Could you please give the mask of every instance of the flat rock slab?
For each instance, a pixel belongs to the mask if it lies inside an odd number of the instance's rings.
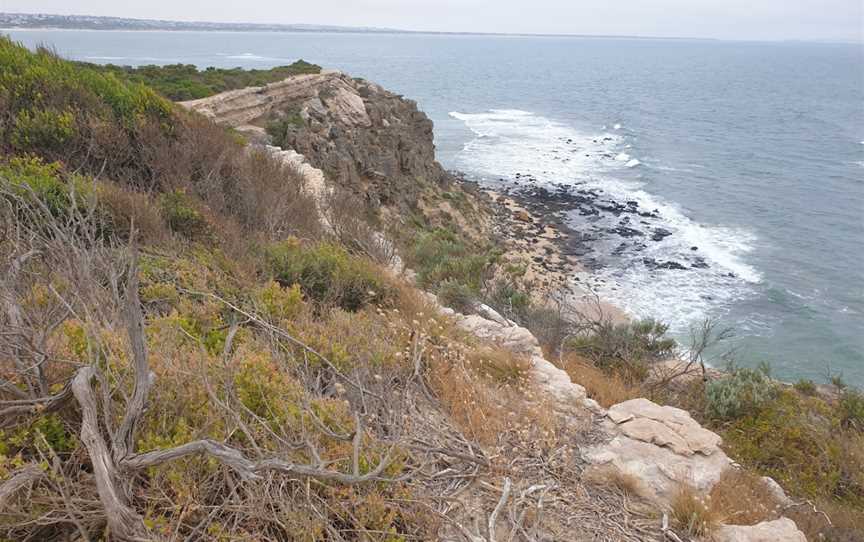
[[[668,447],[678,454],[687,456],[697,454],[710,455],[719,451],[719,445],[722,441],[720,436],[704,428],[690,416],[688,412],[678,408],[658,405],[645,398],[639,398],[620,403],[611,407],[607,414],[610,420],[619,425],[622,433],[631,438]]]
[[[679,486],[684,485],[690,486],[700,492],[707,493],[719,480],[722,474],[732,463],[721,449],[710,455],[697,454],[685,455],[676,453],[668,447],[658,445],[651,441],[637,440],[620,433],[607,443],[583,449],[582,456],[597,471],[612,470],[633,477],[638,480],[645,496],[659,503],[668,503]],[[618,429],[612,426],[609,430],[614,433]]]
[[[787,518],[780,519],[748,526],[722,525],[714,535],[714,542],[807,542],[805,535],[800,531],[792,520]]]

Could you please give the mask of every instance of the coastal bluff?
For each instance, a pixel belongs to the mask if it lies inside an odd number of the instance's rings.
[[[323,70],[320,74],[299,75],[263,86],[233,90],[209,97],[180,103],[184,107],[202,114],[245,135],[254,143],[268,140],[267,127],[278,126],[281,146],[301,154],[330,180],[360,196],[374,208],[381,205],[405,208],[414,205],[424,188],[448,183],[452,179],[435,159],[432,121],[418,108],[416,103],[386,90],[379,85],[332,70]]]
[[[268,85],[231,91],[198,100],[182,102],[183,106],[205,115],[248,136],[253,143],[272,144],[272,126],[282,120],[281,149],[269,148],[300,169],[314,187],[322,183],[347,187],[361,194],[377,207],[410,208],[425,187],[453,182],[435,158],[432,122],[417,108],[417,104],[367,81],[351,78],[339,72],[324,70],[321,74],[297,76]],[[737,468],[722,450],[720,436],[702,427],[685,410],[661,406],[641,397],[605,409],[588,397],[585,389],[545,357],[536,336],[486,306],[477,307],[477,314],[464,314],[443,306],[435,295],[426,294],[439,311],[474,338],[509,350],[530,360],[531,399],[564,423],[581,423],[593,427],[594,440],[576,449],[585,464],[584,470],[602,478],[628,477],[637,481],[639,494],[663,511],[670,507],[676,491],[685,485],[706,496],[728,470]],[[753,525],[723,525],[716,534],[724,541],[805,540],[792,521],[785,519]],[[400,272],[411,278],[411,270],[396,269]]]

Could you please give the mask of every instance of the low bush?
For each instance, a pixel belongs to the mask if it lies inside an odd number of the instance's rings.
[[[453,309],[458,312],[466,314],[473,312],[477,301],[477,293],[467,285],[452,279],[442,281],[437,290],[437,295],[440,302],[445,306]]]
[[[356,311],[369,304],[385,304],[391,296],[391,287],[378,269],[370,262],[360,257],[353,256],[337,245],[327,243],[305,246],[295,239],[271,245],[267,250],[267,257],[273,275],[278,282],[284,286],[299,284],[305,296],[319,304],[337,306],[348,311]]]
[[[271,138],[273,145],[280,147],[286,147],[286,136],[291,132],[293,132],[304,126],[304,120],[298,111],[293,110],[285,113],[281,118],[269,122],[266,127],[266,132]]]
[[[407,262],[417,273],[419,282],[422,286],[435,290],[445,281],[452,281],[463,285],[475,293],[479,294],[488,275],[490,265],[497,259],[497,255],[492,251],[473,246],[452,231],[440,229],[420,233],[406,255]]]
[[[161,212],[165,221],[171,230],[189,239],[200,239],[208,233],[209,228],[208,223],[191,198],[182,191],[176,190],[162,195],[160,203]]]
[[[780,390],[774,394],[774,398],[762,404],[759,409],[731,410],[738,413],[747,412],[743,416],[726,422],[721,430],[729,455],[739,462],[775,479],[792,494],[812,498],[824,497],[864,505],[864,480],[856,473],[864,471],[864,456],[848,453],[846,443],[854,442],[855,432],[837,432],[839,423],[830,406],[818,399],[802,397],[790,390]],[[755,377],[757,384],[762,387],[759,377]]]
[[[852,388],[845,388],[842,392],[838,405],[838,414],[842,427],[859,431],[864,431],[864,394],[859,390]]]
[[[721,420],[729,420],[756,413],[771,402],[775,397],[777,393],[776,385],[762,369],[736,368],[728,375],[720,379],[709,382],[706,387],[706,415],[710,418]]]
[[[811,380],[807,379],[801,379],[793,384],[794,389],[800,393],[807,396],[814,396],[816,393],[816,387],[815,383]]]
[[[669,326],[650,319],[622,324],[617,324],[608,320],[602,321],[566,341],[564,349],[572,351],[589,360],[596,366],[610,372],[616,372],[631,382],[643,381],[648,375],[648,365],[668,358],[674,354],[677,342],[665,336]]]
[[[60,163],[47,163],[38,157],[26,155],[11,158],[4,163],[0,161],[0,177],[9,196],[45,206],[53,217],[66,217],[73,205],[83,212],[93,204],[93,192],[92,181],[80,176],[65,176]]]

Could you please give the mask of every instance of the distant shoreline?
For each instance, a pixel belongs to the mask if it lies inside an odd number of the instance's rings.
[[[239,34],[270,33],[324,34],[328,33],[341,34],[400,35],[459,36],[549,38],[640,40],[649,41],[686,41],[717,42],[728,41],[715,38],[644,36],[610,35],[553,34],[464,32],[426,31],[402,30],[397,29],[387,30],[366,30],[347,27],[343,29],[331,28],[311,29],[295,28],[275,29],[185,28],[127,28],[119,27],[109,28],[63,27],[49,26],[45,27],[1,26],[0,32],[15,31],[57,31],[120,32],[179,32],[214,33],[235,33]]]
[[[231,23],[225,23],[229,28],[191,27],[115,27],[96,28],[80,26],[63,27],[59,26],[9,26],[0,22],[0,33],[11,32],[45,31],[108,32],[164,33],[168,32],[253,34],[257,33],[282,34],[335,34],[358,35],[396,35],[419,36],[527,38],[539,38],[589,40],[663,41],[718,43],[763,43],[829,45],[850,45],[861,46],[864,42],[844,40],[768,40],[746,39],[734,40],[730,39],[695,37],[571,34],[514,33],[470,32],[410,30],[394,29],[368,29],[348,27],[335,27],[305,28],[288,25],[283,29],[277,28],[231,28]]]

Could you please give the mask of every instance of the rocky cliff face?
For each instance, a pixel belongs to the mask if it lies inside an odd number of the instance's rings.
[[[367,81],[351,78],[337,71],[324,71],[320,74],[295,76],[273,84],[231,91],[203,99],[181,103],[186,107],[248,134],[257,141],[264,142],[267,137],[264,127],[270,124],[279,126],[276,144],[304,155],[311,165],[323,171],[329,180],[361,194],[369,204],[401,207],[414,206],[423,190],[448,183],[450,177],[435,160],[432,121],[418,109],[417,104]]]

